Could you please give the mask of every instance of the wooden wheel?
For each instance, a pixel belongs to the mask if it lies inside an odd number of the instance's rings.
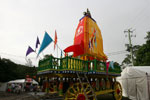
[[[119,82],[115,82],[114,85],[114,90],[113,95],[115,99],[116,100],[121,100],[122,98],[122,88],[120,83]]]
[[[94,96],[90,87],[88,83],[81,83],[83,84],[83,88],[81,84],[77,83],[74,84],[70,87],[69,88],[66,93],[65,96],[65,100],[86,100],[86,98],[89,100],[94,100]]]

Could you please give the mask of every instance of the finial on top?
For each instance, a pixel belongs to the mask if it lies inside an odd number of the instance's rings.
[[[89,9],[87,7],[87,12],[82,13],[86,16],[92,17],[91,16]]]

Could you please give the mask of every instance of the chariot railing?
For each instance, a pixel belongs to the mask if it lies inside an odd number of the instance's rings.
[[[52,56],[50,56],[44,59],[39,61],[38,72],[43,71],[49,70],[62,71],[72,71],[87,72],[106,72],[106,63],[104,62],[99,61],[95,59],[93,60],[87,61],[71,57],[67,56],[63,58],[56,58]],[[120,73],[121,71],[120,66],[114,66],[114,68],[110,67],[108,71],[109,72],[116,73]]]

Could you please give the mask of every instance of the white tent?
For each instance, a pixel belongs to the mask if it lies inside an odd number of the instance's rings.
[[[8,83],[25,83],[25,79],[16,79],[18,80],[9,81]],[[36,82],[33,78],[32,84],[38,84],[38,82]]]
[[[121,75],[122,76],[116,79],[121,83],[123,90],[123,96],[128,97],[132,100],[150,100],[150,66],[135,66],[131,67],[127,67],[122,71]]]

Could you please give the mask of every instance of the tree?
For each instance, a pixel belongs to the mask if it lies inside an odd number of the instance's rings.
[[[147,36],[145,37],[146,41],[146,42],[150,42],[150,30],[148,33],[147,31]]]
[[[126,66],[127,65],[131,65],[132,61],[131,60],[131,55],[130,54],[126,54],[126,58],[122,61],[122,65]],[[134,45],[133,47],[132,45],[133,55],[133,65],[135,62],[136,56],[139,48],[142,46],[138,45]],[[130,52],[130,49],[129,44],[126,44],[127,49],[125,50],[129,52]]]
[[[135,63],[136,66],[150,66],[150,32],[147,32],[147,36],[145,37],[146,41],[146,44],[143,44],[139,49],[136,56]]]
[[[134,66],[150,66],[150,32],[147,32],[147,36],[145,37],[146,41],[146,43],[141,46],[137,45],[136,45],[132,47],[133,53],[133,60]],[[131,63],[131,55],[129,54],[127,54],[125,59],[122,61],[122,65],[130,65]],[[127,50],[129,53],[130,51],[129,52],[130,49],[130,48],[128,44],[125,46],[127,46]]]
[[[17,64],[8,59],[2,58],[0,58],[0,82],[6,82],[12,80],[25,78],[27,74],[28,75],[31,76],[31,77],[36,75],[37,73],[37,68],[35,67],[31,67],[23,65]]]

